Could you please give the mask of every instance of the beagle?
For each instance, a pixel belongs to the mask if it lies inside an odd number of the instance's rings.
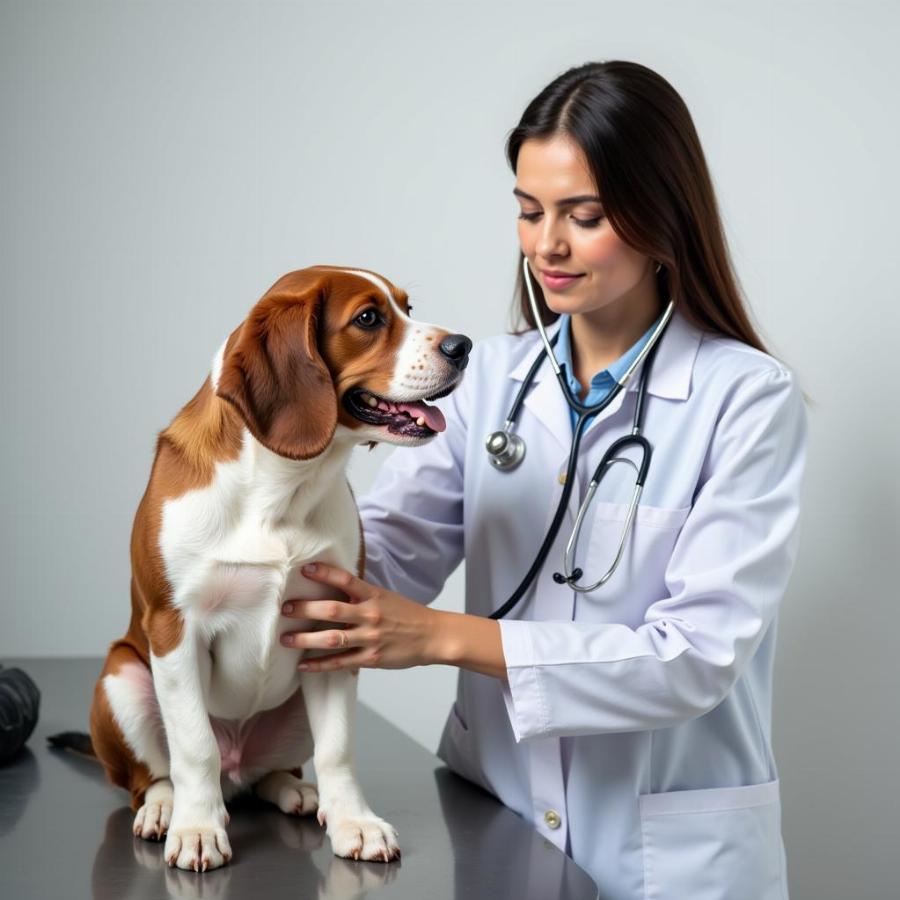
[[[289,273],[276,281],[219,348],[203,386],[159,435],[149,482],[136,514],[131,540],[131,620],[126,636],[113,642],[95,688],[90,721],[92,745],[111,782],[130,790],[136,836],[164,839],[167,864],[196,872],[222,866],[231,858],[225,802],[247,787],[288,814],[318,814],[337,856],[389,861],[400,856],[396,829],[371,811],[355,776],[353,732],[357,671],[298,672],[299,651],[280,645],[281,633],[297,630],[297,622],[280,615],[285,598],[324,598],[330,589],[301,576],[301,565],[316,559],[365,574],[362,526],[345,470],[353,446],[381,441],[418,447],[446,428],[441,411],[427,402],[447,395],[461,382],[472,342],[466,337],[410,318],[407,294],[372,271],[320,265]],[[319,787],[301,780],[302,764],[313,758]],[[299,629],[325,627],[325,623],[309,621]]]

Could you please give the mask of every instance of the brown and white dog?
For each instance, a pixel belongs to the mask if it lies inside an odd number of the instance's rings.
[[[280,614],[283,599],[326,597],[329,588],[302,577],[300,566],[317,559],[363,574],[364,550],[360,518],[344,471],[353,446],[380,441],[408,445],[422,445],[446,426],[439,410],[425,402],[448,394],[460,383],[472,343],[466,337],[410,318],[407,294],[372,271],[316,265],[284,276],[270,288],[218,350],[205,384],[159,436],[149,483],[136,514],[132,535],[131,623],[125,636],[112,644],[95,690],[91,718],[91,742],[111,781],[130,790],[136,836],[166,838],[164,854],[168,864],[199,871],[221,866],[231,858],[225,801],[245,787],[293,815],[317,812],[337,856],[389,861],[400,855],[395,828],[372,812],[357,781],[352,755],[357,675],[345,670],[300,674],[298,651],[280,645],[281,633],[305,628]],[[319,787],[300,781],[301,766],[312,757]],[[309,630],[327,625],[309,621]]]

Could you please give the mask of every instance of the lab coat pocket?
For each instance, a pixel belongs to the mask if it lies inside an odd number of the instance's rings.
[[[635,512],[635,526],[666,530],[679,529],[686,519],[691,509],[691,506],[675,508],[652,506],[639,503]],[[594,518],[598,524],[604,520],[618,522],[622,527],[627,519],[629,504],[595,501],[596,510]]]
[[[665,594],[665,570],[682,527],[692,507],[675,508],[650,506],[640,503],[628,533],[620,561],[611,577],[589,594],[599,601],[588,607],[583,614],[605,621],[614,621],[634,628],[642,623],[647,605]],[[581,584],[592,584],[605,574],[615,560],[627,519],[628,504],[597,502],[589,539],[583,551],[580,542],[576,562],[584,571]]]
[[[678,791],[644,795],[639,798],[643,848],[645,900],[787,900],[778,779],[770,782],[736,787]]]
[[[451,769],[462,777],[493,793],[476,759],[476,751],[473,738],[458,710],[458,704],[454,702],[447,720],[436,755],[446,763]]]

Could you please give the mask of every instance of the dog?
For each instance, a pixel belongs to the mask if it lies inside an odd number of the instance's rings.
[[[408,294],[371,270],[319,265],[288,273],[274,283],[219,348],[203,386],[158,437],[149,483],[136,513],[131,538],[131,619],[126,635],[112,643],[94,691],[90,720],[90,746],[112,782],[130,791],[134,835],[165,840],[164,856],[168,865],[197,872],[222,866],[231,859],[225,802],[247,788],[288,814],[318,814],[337,856],[388,862],[400,856],[397,830],[370,810],[354,772],[353,732],[358,670],[301,673],[296,666],[304,652],[280,645],[282,632],[330,627],[328,623],[285,619],[280,610],[286,598],[324,598],[330,589],[304,578],[299,567],[316,559],[365,574],[362,524],[345,470],[352,448],[382,442],[411,446],[424,445],[447,426],[439,409],[427,403],[451,393],[461,381],[472,343],[467,337],[409,317]],[[303,765],[312,757],[318,785],[301,781]]]

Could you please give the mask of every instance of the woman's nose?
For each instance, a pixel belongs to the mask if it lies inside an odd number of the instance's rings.
[[[559,235],[557,224],[549,217],[545,216],[542,226],[539,233],[535,248],[538,255],[549,258],[565,255],[567,248],[564,242]]]

